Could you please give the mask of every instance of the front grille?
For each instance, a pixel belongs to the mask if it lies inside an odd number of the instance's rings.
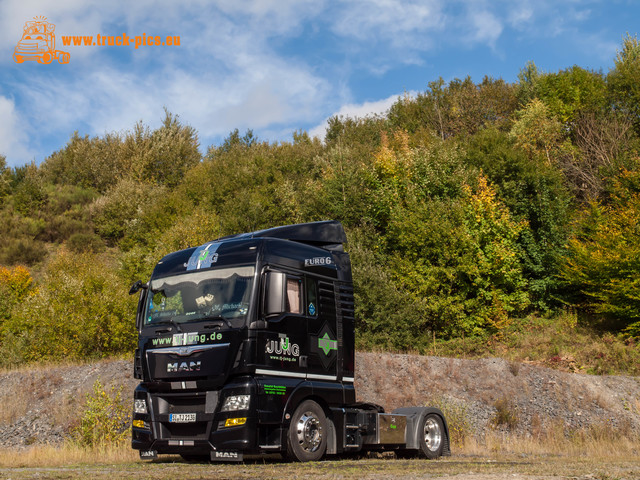
[[[218,392],[213,390],[208,392],[176,393],[169,393],[153,394],[151,398],[158,439],[176,439],[205,440],[209,438],[212,427],[213,419],[218,401]],[[196,414],[196,421],[187,423],[175,423],[170,421],[170,414],[188,414],[190,413]]]

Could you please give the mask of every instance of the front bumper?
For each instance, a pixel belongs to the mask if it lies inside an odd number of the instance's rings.
[[[132,447],[145,453],[152,452],[156,454],[177,454],[197,456],[211,455],[211,459],[234,460],[227,455],[220,455],[215,452],[261,453],[266,450],[258,445],[265,442],[260,440],[261,432],[274,430],[268,426],[260,430],[257,411],[255,404],[257,402],[255,380],[248,378],[243,381],[216,391],[150,391],[141,383],[134,392],[135,399],[146,399],[147,413],[133,413],[134,426],[132,428]],[[228,395],[251,395],[249,410],[220,412],[221,406]],[[195,414],[195,419],[186,423],[172,422],[171,414]],[[243,425],[225,426],[226,420],[234,418],[247,418]],[[280,444],[279,437],[275,441],[275,447],[267,447],[276,451]],[[145,428],[140,428],[143,422]]]

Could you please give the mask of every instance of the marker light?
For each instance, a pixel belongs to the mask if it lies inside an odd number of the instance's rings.
[[[224,426],[227,427],[237,426],[244,425],[246,422],[246,417],[241,417],[243,418],[228,418],[225,422]]]

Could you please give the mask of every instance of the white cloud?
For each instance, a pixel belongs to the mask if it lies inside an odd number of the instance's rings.
[[[469,12],[468,25],[468,35],[466,35],[467,40],[474,46],[478,44],[485,44],[494,47],[497,40],[500,36],[503,30],[503,26],[501,20],[492,13],[486,10],[477,11],[473,10]]]
[[[318,137],[323,139],[326,133],[327,127],[327,123],[330,118],[335,116],[353,118],[363,118],[369,116],[377,115],[386,113],[393,104],[399,99],[400,95],[393,95],[377,101],[366,102],[359,104],[346,104],[340,107],[338,111],[324,119],[323,122],[309,130],[310,137]],[[406,95],[414,95],[414,92],[407,92]]]
[[[303,125],[313,125],[334,110],[338,115],[357,116],[384,112],[397,99],[396,95],[376,102],[354,103],[353,77],[373,74],[379,76],[404,65],[424,65],[432,54],[489,46],[493,55],[503,50],[505,28],[516,29],[531,40],[582,22],[588,12],[574,2],[565,17],[555,2],[548,0],[532,3],[525,0],[360,0],[340,1],[318,0],[248,0],[241,2],[198,0],[179,2],[172,0],[116,0],[109,2],[78,0],[0,0],[0,66],[3,70],[0,92],[12,95],[1,107],[11,115],[4,122],[1,140],[8,145],[6,130],[18,134],[10,148],[27,158],[29,149],[40,148],[41,138],[65,138],[55,148],[60,148],[73,130],[92,135],[132,128],[139,119],[154,128],[161,122],[164,106],[197,129],[203,142],[215,141],[235,128],[272,132],[293,131]],[[69,66],[15,65],[10,56],[22,32],[22,24],[36,15],[46,15],[56,26],[57,35],[118,35],[122,29],[129,35],[141,34],[180,35],[182,45],[173,49],[142,48],[125,52],[106,48],[68,47],[72,58]],[[26,137],[10,125],[28,124],[32,132]],[[326,120],[309,132],[321,136],[326,128]],[[613,48],[604,35],[599,43],[605,53]],[[297,41],[306,46],[297,51]],[[539,28],[546,20],[549,28]]]
[[[515,28],[522,28],[522,26],[528,24],[533,18],[534,13],[529,3],[522,2],[513,5],[507,15],[508,20],[511,26]]]
[[[0,95],[0,154],[5,155],[9,166],[23,165],[30,162],[34,157],[32,152],[26,147],[28,134],[26,124],[20,117],[15,108],[15,105],[13,100]]]
[[[333,30],[342,36],[358,38],[362,40],[385,39],[399,44],[404,43],[409,35],[416,34],[422,36],[440,28],[443,22],[440,2],[431,0],[416,2],[409,2],[397,0],[377,0],[371,1],[360,0],[343,3],[344,8],[337,17]],[[419,45],[414,45],[419,49]]]

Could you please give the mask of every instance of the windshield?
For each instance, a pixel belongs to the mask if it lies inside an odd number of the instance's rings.
[[[151,280],[145,314],[145,325],[164,323],[184,323],[218,318],[222,317],[226,321],[247,316],[248,312],[255,268],[251,266],[237,267],[200,271]]]

